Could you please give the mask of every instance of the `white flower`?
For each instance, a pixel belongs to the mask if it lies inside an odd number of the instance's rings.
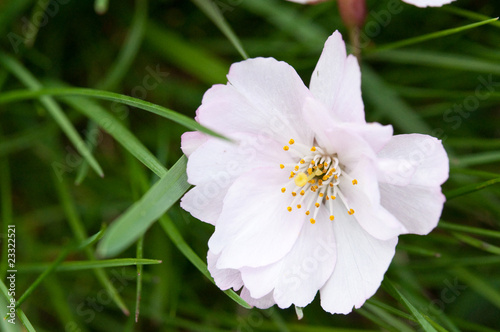
[[[215,225],[215,231],[209,242],[208,267],[220,289],[242,289],[241,296],[252,305],[263,308],[276,304],[282,308],[292,305],[303,307],[312,301],[319,289],[323,308],[330,313],[349,313],[353,307],[359,308],[378,288],[393,257],[399,235],[404,233],[427,234],[437,225],[445,199],[439,186],[448,178],[448,157],[439,140],[426,135],[414,134],[393,136],[393,127],[372,123],[366,123],[360,85],[361,77],[358,63],[352,55],[348,56],[340,33],[335,32],[327,41],[307,89],[291,65],[269,58],[256,58],[233,64],[228,75],[228,84],[214,86],[206,92],[195,117],[199,123],[233,139],[232,143],[196,132],[185,133],[182,137],[182,149],[189,158],[187,168],[188,180],[194,187],[182,199],[181,206],[198,219]]]
[[[409,4],[416,5],[414,6],[421,7],[439,7],[452,2],[456,0],[401,0]],[[319,2],[328,1],[326,0],[287,0],[294,2],[304,4],[314,4]]]

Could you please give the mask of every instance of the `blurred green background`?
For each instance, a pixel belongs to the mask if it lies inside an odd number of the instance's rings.
[[[500,26],[499,22],[433,35],[439,31],[463,27],[499,15],[499,1],[460,0],[441,8],[420,9],[397,0],[368,1],[368,16],[360,37],[364,96],[367,120],[393,125],[397,133],[425,132],[443,140],[451,159],[451,176],[443,188],[448,198],[439,227],[428,236],[401,235],[397,252],[380,291],[360,309],[346,316],[326,314],[320,307],[318,298],[304,310],[305,318],[298,321],[294,309],[245,310],[204,277],[207,241],[214,228],[194,219],[176,204],[140,238],[117,256],[96,261],[97,239],[86,239],[108,232],[102,225],[109,225],[135,203],[181,156],[180,135],[189,129],[166,118],[168,112],[163,108],[156,114],[123,104],[129,95],[193,118],[204,92],[213,84],[224,83],[230,64],[242,60],[245,52],[251,57],[274,57],[295,67],[307,85],[326,38],[337,28],[348,42],[348,33],[342,24],[335,1],[312,6],[303,6],[281,0],[104,1],[50,0],[4,0],[0,2],[0,193],[1,204],[0,315],[7,313],[8,293],[7,236],[9,224],[16,226],[16,300],[28,290],[17,313],[16,325],[0,320],[0,331],[451,331],[500,331],[500,167]],[[12,99],[12,91],[66,86],[92,88],[85,97],[62,96]],[[104,100],[98,89],[120,94],[114,101]],[[81,155],[82,149],[89,151],[91,167]],[[174,201],[181,191],[167,193]],[[140,297],[140,313],[136,323],[135,318]],[[85,139],[88,150],[77,143]]]

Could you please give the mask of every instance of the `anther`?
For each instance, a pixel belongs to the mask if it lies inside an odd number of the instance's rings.
[[[284,146],[283,148],[286,152],[287,150],[288,152],[289,148],[288,146]]]
[[[300,203],[299,205],[298,203],[297,208],[300,209],[301,207]]]
[[[281,191],[283,193],[285,193],[286,189],[287,188],[282,188]]]
[[[296,192],[292,192],[292,196],[296,197],[295,196],[297,195]]]
[[[282,164],[280,164],[280,168],[283,169],[284,169],[285,166]]]
[[[290,139],[289,142],[290,145],[294,144],[294,140],[292,139]]]
[[[309,209],[308,212],[307,210],[305,214],[307,215],[311,214],[310,213]]]
[[[287,207],[287,209],[290,213],[292,210],[292,208],[291,207]]]
[[[331,222],[332,221],[334,220],[334,216],[332,214],[330,217]]]
[[[311,218],[310,221],[311,224],[315,224],[316,220],[315,222],[315,219]]]
[[[316,151],[316,147],[313,146],[311,149],[311,151],[314,151],[312,152]]]
[[[349,215],[353,215],[355,211],[352,209],[351,208],[348,212]]]
[[[318,203],[315,203],[316,208],[319,208],[320,204],[321,203],[316,202]]]
[[[359,182],[355,179],[353,179],[352,182],[353,185],[357,185],[358,183]]]

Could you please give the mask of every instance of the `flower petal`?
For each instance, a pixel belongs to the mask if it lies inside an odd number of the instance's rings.
[[[182,134],[181,139],[181,148],[184,154],[188,157],[199,147],[205,142],[207,141],[208,137],[208,136],[204,134],[199,132],[194,131],[192,132],[186,132]]]
[[[394,255],[397,238],[384,241],[376,239],[363,230],[358,223],[349,218],[346,212],[342,211],[335,220],[333,224],[337,246],[337,260],[333,274],[320,291],[321,297],[321,305],[327,312],[347,314],[352,311],[353,306],[358,308],[377,291],[380,285],[384,275]]]
[[[439,7],[452,2],[456,0],[402,0],[407,3],[414,5],[418,7],[425,7],[429,6],[434,7]]]
[[[254,306],[260,309],[266,309],[274,305],[275,304],[274,300],[273,295],[272,293],[267,294],[267,295],[257,299],[251,297],[250,293],[246,287],[243,287],[243,288],[240,294],[240,297],[248,303],[249,305]]]
[[[209,247],[212,252],[220,255],[217,265],[218,269],[229,268],[237,269],[244,266],[253,267],[265,266],[275,262],[282,258],[290,251],[298,236],[304,220],[304,214],[295,209],[288,213],[287,208],[290,204],[290,196],[282,194],[281,189],[288,180],[289,174],[276,167],[254,169],[240,176],[229,189],[224,199],[224,205],[220,216],[216,223],[215,231],[209,241]]]
[[[346,54],[345,44],[340,33],[336,30],[328,39],[325,44],[324,48],[310,81],[310,90],[317,100],[321,101],[330,113],[337,119],[343,122],[350,122],[365,123],[364,107],[361,95],[361,73],[356,58],[351,55],[347,57]]]
[[[265,166],[278,168],[278,164],[290,162],[291,155],[282,150],[282,146],[272,140],[260,141],[258,137],[248,135],[234,134],[236,142],[229,142],[214,138],[210,138],[200,147],[190,154],[187,166],[188,183],[197,186],[191,190],[181,199],[181,206],[195,217],[203,221],[214,224],[222,211],[223,201],[221,197],[225,196],[228,188],[238,176],[252,168]]]
[[[201,124],[230,137],[230,133],[238,132],[251,133],[257,136],[273,137],[286,143],[291,137],[306,144],[312,143],[312,132],[307,126],[303,126],[302,105],[306,97],[312,95],[294,69],[289,65],[271,58],[257,58],[243,61],[232,65],[228,75],[228,84],[215,86],[206,92],[198,112],[198,120]]]
[[[207,259],[207,267],[217,286],[222,290],[226,290],[232,288],[236,291],[240,289],[244,285],[239,270],[231,269],[217,269],[216,264],[219,257],[208,250]]]
[[[436,227],[440,218],[445,200],[445,196],[442,194],[440,186],[432,187],[423,187],[414,185],[402,186],[398,186],[380,183],[381,200],[381,204],[404,225],[406,231],[401,233],[409,233],[422,235],[426,235]]]
[[[256,268],[241,268],[241,275],[245,285],[253,298],[259,298],[267,294],[274,289],[273,296],[279,307],[286,308],[293,304],[302,307],[308,305],[314,298],[318,291],[325,283],[331,275],[335,266],[336,254],[336,247],[332,224],[325,208],[318,215],[316,224],[305,223],[295,244],[288,254],[281,260],[268,266]]]
[[[449,175],[449,160],[441,141],[431,136],[419,134],[395,135],[389,142],[378,154],[379,181],[395,185],[403,185],[412,184],[422,186],[438,186],[445,182]]]

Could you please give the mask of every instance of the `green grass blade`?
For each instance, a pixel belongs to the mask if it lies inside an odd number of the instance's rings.
[[[500,63],[487,60],[479,59],[475,57],[446,53],[430,51],[414,50],[388,50],[383,52],[379,52],[372,54],[367,54],[364,58],[371,61],[379,61],[409,65],[418,65],[423,66],[457,70],[461,72],[475,72],[494,75],[500,75]]]
[[[392,316],[386,309],[387,308],[381,308],[374,305],[370,303],[365,303],[363,307],[381,320],[385,322],[396,329],[397,331],[402,332],[412,332],[413,330],[409,327],[407,326],[401,321]]]
[[[166,108],[143,100],[125,95],[99,90],[83,88],[50,88],[33,91],[23,90],[12,91],[3,93],[0,97],[0,104],[36,98],[47,95],[54,96],[83,96],[117,102],[142,109],[166,118],[193,130],[197,130],[213,136],[225,139],[223,136],[201,125],[189,117]]]
[[[248,56],[241,43],[241,42],[230,26],[225,19],[222,13],[216,3],[210,0],[192,0],[212,21],[221,31],[232,44],[244,59],[248,59]]]
[[[115,90],[120,82],[127,73],[140,48],[144,35],[148,14],[148,0],[136,0],[136,9],[132,21],[130,30],[121,49],[115,62],[111,66],[111,67],[101,82],[97,84],[97,88],[103,90]]]
[[[487,151],[489,152],[484,152],[466,156],[459,157],[456,161],[456,166],[464,167],[468,167],[473,166],[496,162],[500,161],[500,151]]]
[[[447,200],[451,199],[479,191],[483,189],[498,183],[500,183],[500,178],[496,178],[494,179],[488,180],[480,183],[476,183],[472,184],[446,192],[445,195],[447,199]]]
[[[116,255],[129,246],[135,241],[162,215],[188,190],[190,186],[187,182],[186,167],[187,159],[184,155],[177,162],[163,177],[152,186],[144,196],[115,221],[111,225],[98,246],[98,254],[104,257],[108,257]]]
[[[91,119],[107,132],[128,151],[143,164],[160,177],[162,177],[166,174],[167,170],[147,148],[138,140],[136,136],[129,131],[125,126],[101,106],[97,103],[86,98],[64,97],[61,100],[84,114]]]
[[[208,279],[213,283],[215,283],[208,270],[206,265],[184,240],[172,221],[166,216],[162,217],[164,218],[160,218],[160,224],[166,233],[175,245],[188,260]],[[250,309],[251,307],[237,294],[233,290],[229,289],[224,291],[224,293],[237,303],[245,308]]]
[[[162,260],[148,259],[126,258],[120,258],[118,259],[95,260],[83,261],[73,261],[63,262],[56,267],[55,271],[59,272],[76,271],[86,270],[100,268],[122,267],[127,266],[133,266],[157,264],[161,264]],[[46,263],[35,263],[31,264],[19,264],[18,267],[23,269],[23,272],[30,273],[34,273],[45,270],[51,265]]]
[[[491,18],[489,16],[483,15],[479,13],[453,6],[444,6],[440,8],[440,9],[463,17],[475,20],[486,20]],[[500,22],[496,21],[491,23],[493,26],[500,27]]]
[[[438,227],[444,229],[463,232],[473,234],[481,235],[494,238],[500,239],[500,232],[498,231],[489,230],[481,228],[466,226],[453,224],[451,223],[445,222],[441,220],[439,223]]]
[[[77,150],[85,159],[101,178],[103,174],[102,169],[89,150],[80,136],[67,117],[56,102],[51,98],[47,96],[41,96],[39,99],[73,144]],[[24,84],[32,90],[37,90],[42,88],[42,86],[31,73],[26,70],[22,65],[13,58],[2,52],[0,52],[0,62],[5,68],[11,72]]]
[[[466,243],[471,246],[479,249],[496,255],[500,255],[500,247],[492,245],[491,244],[486,242],[467,235],[456,233],[452,233],[454,237],[463,242]]]
[[[413,306],[411,302],[386,278],[383,282],[383,287],[396,299],[406,307],[407,307],[420,325],[426,332],[438,332],[428,321],[424,316],[417,308]]]
[[[395,91],[385,84],[381,77],[368,66],[364,66],[362,69],[362,74],[363,78],[362,82],[364,98],[375,106],[376,111],[390,119],[393,124],[401,129],[402,131],[412,133],[430,133],[431,129],[397,94]]]
[[[2,278],[0,281],[0,295],[1,293],[0,300],[0,330],[7,332],[20,332],[21,328],[16,324],[10,323],[6,320],[11,318],[9,315],[10,308],[6,307],[11,304],[10,299],[9,292],[6,286],[3,281],[6,279]],[[16,313],[17,318],[19,319],[19,313],[22,309],[18,309]]]
[[[87,135],[85,140],[89,150],[93,151],[95,147],[94,142],[96,142],[98,138],[99,132],[98,125],[93,121],[89,121],[87,127],[86,131]],[[75,180],[75,184],[80,185],[88,174],[89,166],[87,162],[83,161],[77,170],[77,174]]]
[[[6,237],[8,233],[8,225],[14,225],[12,206],[12,193],[10,171],[8,160],[5,158],[0,158],[0,189],[1,223],[2,237],[5,236]],[[8,265],[8,256],[5,254],[3,254],[1,258],[0,269],[0,280],[4,280],[6,273]],[[2,253],[7,253],[8,251],[8,241],[2,239],[1,243],[2,249]]]
[[[210,85],[217,83],[227,83],[226,75],[229,70],[229,65],[220,60],[210,53],[203,49],[185,41],[181,36],[174,32],[161,27],[148,21],[147,31],[145,36],[145,40],[149,46],[162,55],[165,59],[191,75]]]
[[[398,48],[423,42],[430,40],[447,36],[461,32],[478,27],[483,25],[492,23],[497,21],[498,17],[489,19],[455,28],[448,29],[419,36],[417,37],[407,39],[380,46],[375,49],[366,53],[371,53]]]
[[[500,309],[500,292],[494,287],[483,279],[477,276],[464,268],[456,268],[452,270],[457,276],[460,279],[470,286],[471,288],[487,300],[496,307]]]

